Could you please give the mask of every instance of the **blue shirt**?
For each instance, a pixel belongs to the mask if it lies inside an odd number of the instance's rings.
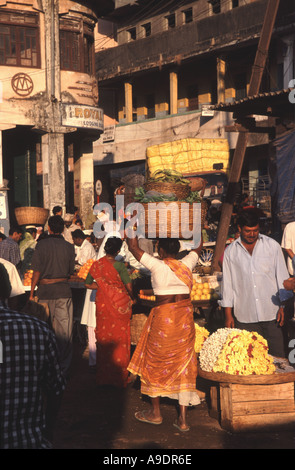
[[[236,319],[243,323],[253,323],[261,321],[271,321],[276,319],[277,313],[281,302],[293,296],[293,293],[285,290],[283,286],[283,281],[289,277],[283,253],[279,244],[274,240],[260,233],[251,256],[246,249],[239,238],[227,247],[224,253],[223,265],[222,300],[218,303],[223,307],[233,307]]]

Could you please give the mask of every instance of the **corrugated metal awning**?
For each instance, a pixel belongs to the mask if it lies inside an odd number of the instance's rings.
[[[295,117],[295,106],[289,99],[290,92],[293,91],[293,88],[286,89],[264,93],[260,93],[256,95],[246,97],[242,99],[228,103],[220,103],[211,106],[211,109],[218,111],[232,112],[236,115],[244,115],[244,116],[253,114],[280,117]]]

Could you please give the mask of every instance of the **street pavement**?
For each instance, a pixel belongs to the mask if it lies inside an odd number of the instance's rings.
[[[95,374],[88,369],[88,350],[75,342],[75,350],[71,377],[66,388],[55,431],[53,449],[92,449],[97,451],[102,463],[112,463],[102,459],[117,458],[124,455],[140,455],[147,452],[151,455],[164,452],[188,455],[196,458],[196,450],[245,449],[295,449],[295,434],[294,429],[285,430],[277,428],[264,432],[231,433],[222,429],[217,420],[209,416],[207,403],[205,398],[206,388],[203,383],[200,387],[205,391],[200,395],[204,399],[199,406],[189,408],[188,419],[191,428],[189,432],[183,434],[172,425],[177,415],[176,402],[168,399],[162,399],[162,405],[163,423],[159,426],[138,422],[134,417],[135,411],[149,408],[149,401],[147,397],[141,395],[139,381],[128,385],[127,390],[118,390],[111,387],[97,387],[95,381]],[[112,464],[120,463],[113,460]],[[161,463],[156,461],[148,463]]]

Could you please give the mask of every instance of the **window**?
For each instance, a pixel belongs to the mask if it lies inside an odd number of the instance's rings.
[[[167,23],[168,29],[173,28],[175,28],[176,24],[175,19],[175,13],[174,13],[172,14],[171,14],[165,17],[167,21]]]
[[[134,27],[132,28],[127,31],[129,36],[128,41],[131,41],[136,40],[136,28]]]
[[[39,31],[37,14],[21,13],[2,11],[0,14],[0,65],[27,67],[40,67]]]
[[[142,27],[144,31],[145,37],[149,37],[151,34],[151,23],[149,22],[150,23],[143,24]]]
[[[220,0],[208,0],[208,4],[209,2],[212,6],[212,12],[215,14],[217,14],[221,12],[221,4]]]
[[[232,0],[232,8],[235,8],[239,6],[239,0]]]
[[[71,22],[67,20],[61,20],[60,25],[61,28],[60,33],[60,62],[62,70],[66,70],[86,73],[90,75],[94,74],[94,42],[93,29],[88,25],[84,23],[82,29],[79,22]]]
[[[191,22],[192,22],[193,18],[193,12],[192,7],[188,9],[183,11],[184,19],[184,23],[187,24]]]
[[[74,32],[66,31],[60,31],[60,45],[61,65],[61,69],[65,70],[80,71],[80,57],[79,38],[79,34]]]

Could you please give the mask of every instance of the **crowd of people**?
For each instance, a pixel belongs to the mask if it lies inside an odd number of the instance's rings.
[[[89,260],[94,260],[85,281],[86,294],[80,322],[88,327],[89,368],[96,371],[96,384],[125,388],[138,375],[141,383],[141,393],[151,398],[151,409],[137,411],[135,418],[141,422],[156,425],[162,424],[160,400],[164,396],[178,401],[180,411],[173,425],[181,432],[188,432],[187,407],[201,403],[196,389],[197,359],[194,348],[195,340],[194,310],[190,298],[194,269],[198,261],[202,245],[181,254],[181,243],[175,239],[161,239],[157,241],[134,237],[125,221],[119,226],[108,218],[103,219],[101,238],[96,238],[91,231],[85,230],[78,212],[62,215],[62,207],[56,206],[42,231],[35,226],[11,227],[8,236],[0,236],[0,338],[1,342],[0,371],[1,400],[5,400],[8,408],[0,407],[0,448],[50,448],[54,422],[71,369],[73,348],[73,301],[69,277]],[[244,206],[236,218],[236,235],[234,241],[225,249],[222,261],[222,284],[220,304],[224,312],[224,327],[235,327],[259,332],[268,342],[270,355],[286,357],[283,326],[286,319],[285,308],[292,302],[295,285],[295,221],[286,226],[281,244],[260,232],[259,213]],[[134,351],[131,347],[130,323],[138,298],[137,294],[142,285],[152,288],[156,299]],[[22,304],[23,299],[46,305],[48,313],[47,321],[41,321]],[[26,295],[21,280],[28,268],[32,271],[30,292]],[[12,393],[16,383],[20,384],[19,393]],[[14,346],[18,342],[22,345],[21,349]],[[289,260],[286,264],[284,252]]]

